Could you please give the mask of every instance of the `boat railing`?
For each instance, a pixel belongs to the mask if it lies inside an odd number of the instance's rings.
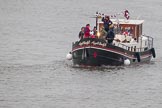
[[[128,46],[121,43],[117,43],[119,44],[115,46],[117,46],[132,52],[139,52],[144,51],[148,49],[147,47],[142,47],[138,48],[135,46]]]
[[[142,36],[147,38],[148,42],[148,48],[153,48],[153,39],[154,41],[153,37],[145,35],[142,35]]]
[[[141,46],[137,48],[137,46],[136,45],[132,46],[125,45],[124,43],[119,43],[115,45],[119,47],[120,47],[129,51],[134,52],[141,52],[146,50],[149,49],[153,48],[153,38],[151,36],[141,35],[144,37],[148,38],[147,39],[147,46],[143,47],[142,45],[143,43],[142,44],[143,40],[142,42],[142,36],[141,38],[139,42],[141,42],[140,45]]]

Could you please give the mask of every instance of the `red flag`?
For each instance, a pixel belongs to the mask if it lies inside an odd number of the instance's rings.
[[[124,16],[127,20],[131,17],[129,15],[129,11],[127,10],[125,10],[124,12]]]

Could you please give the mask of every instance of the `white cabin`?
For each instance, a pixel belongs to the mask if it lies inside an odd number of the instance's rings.
[[[121,47],[126,46],[126,49],[130,50],[132,47],[134,50],[135,51],[139,50],[140,51],[146,49],[148,46],[149,41],[148,37],[142,36],[142,32],[144,20],[134,20],[118,19],[111,19],[111,20],[113,23],[115,36],[114,40],[114,44],[118,46],[122,45],[121,46]],[[103,21],[102,23],[101,18],[98,18],[97,26],[99,27],[97,27],[98,33],[98,37],[100,38],[104,37],[102,31],[103,33]]]

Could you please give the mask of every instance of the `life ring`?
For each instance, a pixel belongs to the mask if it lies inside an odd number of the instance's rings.
[[[136,57],[138,62],[142,61],[141,60],[139,52],[136,52],[135,54],[135,58]]]
[[[152,47],[151,52],[153,57],[155,58],[156,56],[155,49],[153,48]]]

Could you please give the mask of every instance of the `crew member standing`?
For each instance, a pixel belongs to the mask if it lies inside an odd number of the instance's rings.
[[[82,39],[83,39],[84,35],[84,31],[85,27],[82,27],[80,32],[79,33],[79,38]]]
[[[110,27],[109,29],[110,25],[112,25],[113,24],[109,17],[110,16],[105,16],[105,19],[103,16],[102,20],[104,24],[104,29],[108,34]]]
[[[84,38],[89,38],[90,36],[90,24],[87,24],[84,30]]]

